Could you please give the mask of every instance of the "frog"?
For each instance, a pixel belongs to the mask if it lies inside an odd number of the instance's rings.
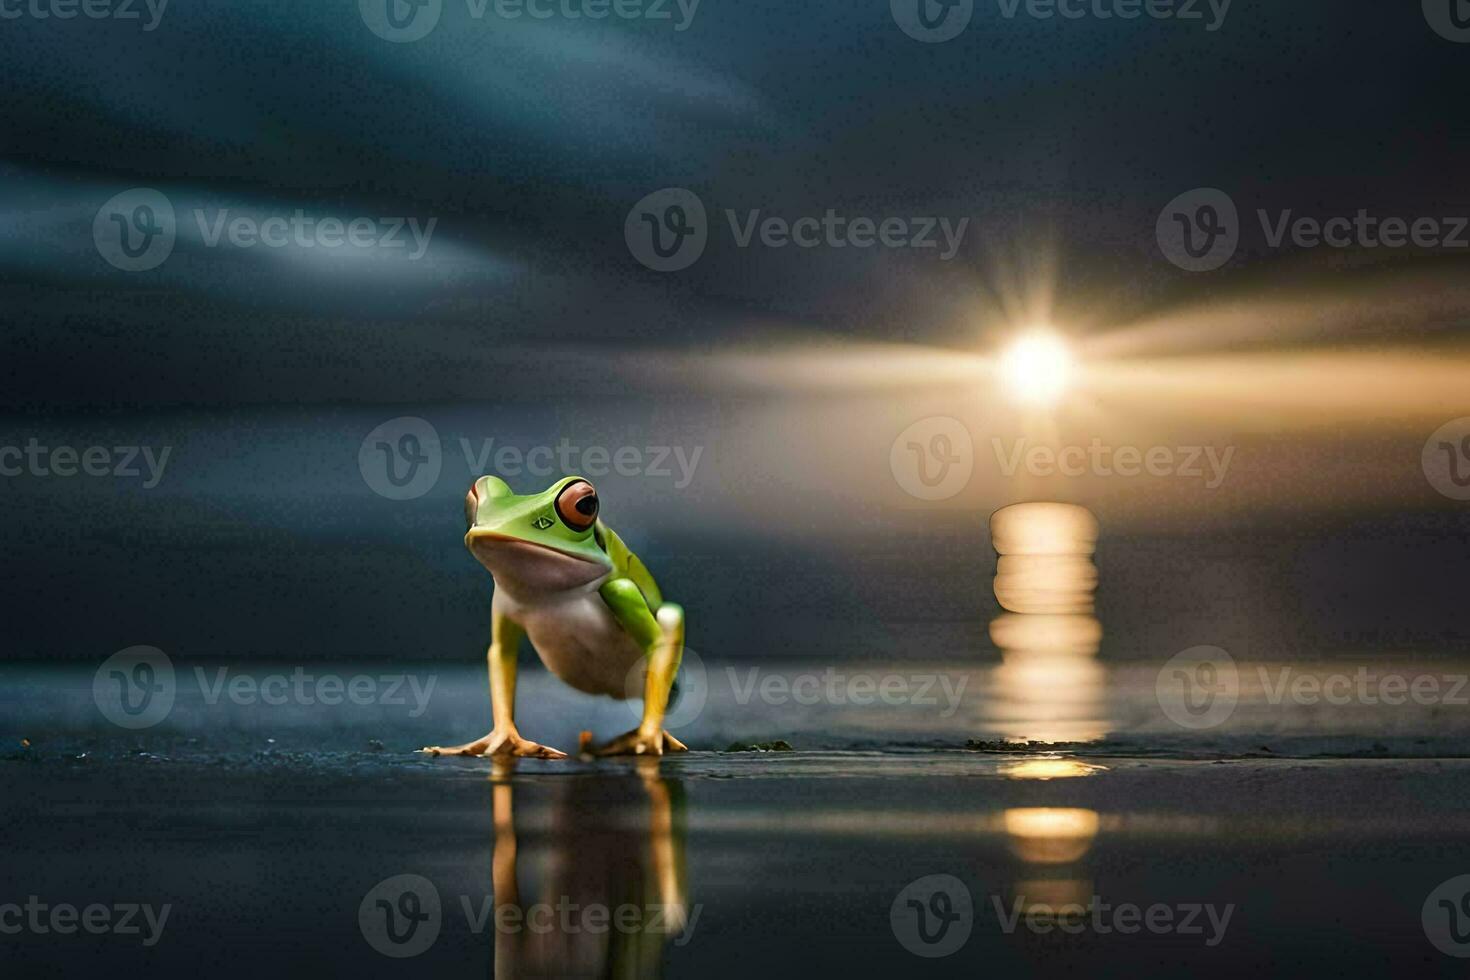
[[[576,691],[623,700],[638,692],[637,679],[641,673],[643,703],[640,725],[600,746],[584,738],[583,751],[594,756],[631,755],[654,757],[688,748],[663,727],[683,656],[685,623],[683,607],[665,600],[652,574],[612,528],[601,520],[600,499],[592,482],[581,476],[565,476],[540,493],[519,496],[499,477],[485,474],[474,481],[465,498],[465,547],[493,578],[490,641],[487,653],[492,728],[484,737],[456,746],[428,746],[420,751],[435,756],[476,756],[566,759],[566,752],[522,737],[515,722],[517,663],[522,641],[527,639],[549,672]]]

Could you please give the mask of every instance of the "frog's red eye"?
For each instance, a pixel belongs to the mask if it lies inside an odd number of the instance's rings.
[[[566,486],[557,497],[556,508],[558,515],[567,526],[576,531],[584,531],[592,527],[597,518],[599,502],[596,492],[592,485],[585,481],[576,481]]]

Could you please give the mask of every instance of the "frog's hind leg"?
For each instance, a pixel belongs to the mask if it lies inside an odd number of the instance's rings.
[[[662,729],[670,697],[682,658],[684,639],[684,610],[672,603],[662,603],[655,614],[650,610],[643,593],[630,578],[618,578],[603,584],[601,592],[614,616],[644,649],[646,666],[642,723],[637,728],[592,751],[593,755],[660,755],[667,751],[688,751],[683,743]]]

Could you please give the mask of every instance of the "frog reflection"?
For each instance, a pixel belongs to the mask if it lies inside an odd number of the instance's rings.
[[[533,862],[541,887],[533,894],[522,894],[518,870],[518,840],[514,809],[514,759],[497,760],[492,792],[495,835],[492,865],[495,977],[499,980],[527,977],[638,977],[659,975],[666,944],[685,945],[697,922],[700,907],[689,905],[684,844],[683,785],[660,774],[657,759],[638,759],[636,774],[624,779],[579,776],[559,781],[549,818],[539,830],[545,833],[546,860]],[[529,847],[534,852],[540,835],[523,819],[521,831],[531,833]]]

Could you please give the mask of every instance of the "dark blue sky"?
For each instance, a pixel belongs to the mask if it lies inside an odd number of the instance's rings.
[[[4,445],[172,447],[162,478],[6,476],[6,593],[31,612],[10,624],[6,656],[96,657],[142,642],[182,655],[475,657],[484,637],[488,580],[460,546],[460,502],[487,439],[524,453],[540,445],[638,449],[640,463],[601,481],[607,516],[691,613],[691,645],[723,654],[917,655],[988,649],[990,509],[1037,492],[988,483],[934,508],[903,495],[888,472],[889,444],[913,420],[936,414],[964,417],[982,456],[1005,425],[956,380],[951,360],[987,354],[1036,305],[1076,339],[1135,356],[1390,352],[1457,365],[1470,317],[1465,248],[1274,247],[1255,215],[1449,217],[1470,214],[1470,113],[1463,100],[1470,46],[1439,37],[1415,3],[1237,0],[1214,31],[1205,20],[1035,17],[977,0],[968,28],[943,44],[911,39],[882,0],[702,0],[683,31],[673,19],[511,19],[446,0],[426,37],[396,44],[371,31],[357,2],[169,2],[151,31],[143,21],[19,17],[0,22],[7,97],[0,124],[0,299],[5,315],[0,406]],[[1249,372],[1235,371],[1241,408],[1144,396],[1149,422],[1069,420],[1068,438],[1238,447],[1238,478],[1215,496],[1182,479],[1047,488],[1099,511],[1106,650],[1123,657],[1205,642],[1310,649],[1460,646],[1467,512],[1425,483],[1419,451],[1439,423],[1470,414],[1470,396],[1309,411],[1263,389],[1254,415]],[[735,228],[757,211],[763,217],[967,222],[951,259],[924,248],[741,246]],[[1169,262],[1155,234],[1161,208],[1193,188],[1221,188],[1240,210],[1240,245],[1222,269],[1192,274]],[[373,427],[403,416],[426,418],[443,440],[442,475],[423,496],[396,502],[373,492],[359,469],[359,447]],[[623,231],[635,202],[669,186],[690,190],[707,210],[707,248],[689,268],[660,274],[635,261]],[[142,187],[172,209],[175,243],[162,264],[132,273],[108,263],[98,243],[115,196]],[[297,212],[406,242],[404,248],[240,244]],[[528,471],[510,482],[526,493],[554,480]],[[676,451],[699,456],[681,487]],[[671,476],[647,472],[666,446]]]

